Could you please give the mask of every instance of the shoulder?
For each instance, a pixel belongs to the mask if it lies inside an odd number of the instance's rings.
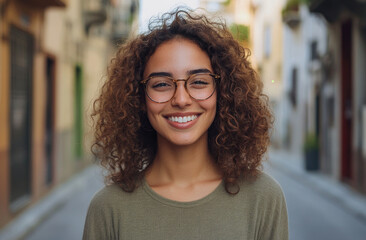
[[[118,198],[120,198],[129,193],[124,192],[120,187],[114,184],[106,186],[96,193],[92,200],[93,202],[108,201],[112,201]]]
[[[268,200],[272,202],[275,200],[284,201],[284,197],[282,189],[279,183],[272,177],[266,173],[264,172],[260,172],[255,178],[251,179],[241,180],[239,184],[240,189],[239,194],[244,195],[247,197],[249,196],[257,199]]]
[[[105,187],[95,194],[93,198],[90,203],[85,222],[84,229],[83,239],[93,240],[106,239],[115,239],[114,234],[116,229],[118,229],[118,225],[119,219],[124,213],[128,207],[125,206],[128,205],[128,199],[130,198],[131,194],[124,191],[117,185],[111,185]]]
[[[247,182],[253,186],[254,187],[258,187],[256,188],[262,189],[267,192],[269,191],[274,193],[278,193],[282,192],[282,189],[279,183],[272,177],[266,173],[264,172],[260,172],[256,178],[252,180],[250,180]]]
[[[89,211],[102,211],[105,213],[104,214],[110,211],[114,211],[119,209],[123,209],[127,204],[139,194],[139,188],[138,188],[133,192],[132,193],[126,192],[121,188],[117,185],[113,184],[113,185],[106,186],[96,193],[91,201],[89,208]]]

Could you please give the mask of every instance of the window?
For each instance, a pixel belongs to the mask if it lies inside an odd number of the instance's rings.
[[[311,42],[310,45],[310,59],[311,61],[315,60],[319,58],[318,54],[317,45],[318,45],[316,40],[315,40]]]
[[[270,26],[266,26],[264,32],[264,53],[266,58],[270,57],[271,51],[271,30]]]
[[[289,96],[291,103],[294,108],[296,108],[297,104],[297,90],[298,78],[297,80],[298,71],[296,67],[295,66],[292,70],[291,79],[291,88],[289,94]]]

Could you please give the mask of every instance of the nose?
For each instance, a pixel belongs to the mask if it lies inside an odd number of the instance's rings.
[[[184,82],[177,82],[177,88],[174,96],[173,97],[171,102],[173,106],[176,106],[180,108],[183,108],[192,104],[192,100],[185,87]]]

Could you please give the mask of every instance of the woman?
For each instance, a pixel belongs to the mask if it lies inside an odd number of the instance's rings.
[[[224,24],[212,21],[191,11],[178,9],[151,23],[149,32],[138,36],[120,47],[109,68],[108,78],[94,107],[94,115],[96,119],[96,136],[94,152],[98,153],[102,164],[109,172],[108,178],[111,184],[97,193],[90,204],[84,230],[84,239],[276,239],[281,240],[288,239],[286,204],[280,187],[272,178],[260,171],[262,157],[267,149],[272,118],[265,97],[262,93],[262,84],[248,61],[248,52],[234,40]]]

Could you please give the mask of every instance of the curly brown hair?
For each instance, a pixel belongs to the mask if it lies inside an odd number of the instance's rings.
[[[156,133],[149,122],[146,112],[144,87],[140,83],[143,79],[143,73],[147,62],[158,46],[167,41],[176,38],[183,38],[193,41],[208,54],[215,73],[221,76],[217,89],[217,110],[215,118],[208,131],[208,139],[209,149],[218,167],[221,171],[227,192],[233,194],[239,191],[238,182],[242,177],[256,176],[261,166],[262,158],[267,149],[269,142],[269,132],[272,125],[272,115],[268,106],[268,98],[262,92],[263,85],[248,60],[249,50],[241,46],[233,37],[223,22],[211,20],[204,15],[199,15],[190,9],[177,9],[150,22],[149,31],[129,40],[120,47],[109,65],[107,80],[102,87],[100,96],[94,103],[94,109],[92,117],[95,121],[95,140],[91,150],[101,159],[101,163],[109,172],[107,179],[121,187],[124,191],[131,192],[138,186],[145,173],[146,169],[151,165],[155,156],[157,147]]]

